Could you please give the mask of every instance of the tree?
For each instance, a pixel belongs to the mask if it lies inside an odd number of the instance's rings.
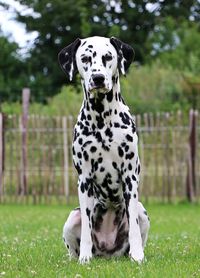
[[[162,20],[167,16],[174,18],[180,23],[183,19],[191,20],[199,22],[199,0],[180,0],[170,1],[152,0],[147,2],[146,0],[130,0],[126,1],[116,0],[112,1],[106,0],[97,0],[93,1],[89,0],[78,0],[75,2],[72,0],[42,0],[38,1],[30,0],[17,0],[20,4],[24,5],[24,9],[31,10],[31,12],[25,12],[17,13],[16,20],[25,24],[27,32],[38,31],[38,36],[35,40],[33,48],[30,52],[30,57],[26,60],[27,70],[29,77],[29,84],[36,98],[39,99],[44,96],[51,96],[58,92],[61,86],[67,82],[65,76],[60,71],[57,61],[57,54],[63,47],[70,43],[78,37],[95,36],[93,35],[106,36],[116,36],[133,46],[135,50],[135,60],[143,64],[146,60],[146,54],[152,52],[152,45],[149,39],[150,34],[155,32],[155,27],[162,26]]]
[[[12,42],[0,32],[0,71],[0,101],[6,100],[8,99],[12,100],[16,100],[18,97],[18,93],[22,93],[21,92],[22,87],[26,85],[27,79],[26,71],[22,60],[20,60],[17,50],[19,49],[19,47],[16,43]]]

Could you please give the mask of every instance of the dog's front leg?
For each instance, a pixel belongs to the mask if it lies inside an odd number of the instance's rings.
[[[82,264],[88,263],[92,257],[92,248],[91,227],[91,215],[93,207],[94,202],[93,195],[91,179],[80,176],[79,179],[78,189],[79,199],[81,214],[81,232],[80,251],[79,262]]]
[[[125,192],[124,194],[126,203],[127,213],[129,224],[129,238],[130,250],[129,254],[132,260],[136,261],[136,262],[140,263],[142,262],[144,258],[144,254],[142,244],[141,232],[140,231],[138,215],[138,199],[137,184],[135,180],[128,176],[126,179]]]

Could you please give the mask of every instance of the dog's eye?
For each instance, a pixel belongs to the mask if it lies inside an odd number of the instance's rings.
[[[111,61],[112,59],[112,55],[108,54],[105,55],[105,60],[107,61]]]
[[[81,59],[82,63],[87,63],[91,62],[91,57],[87,56],[85,56]]]

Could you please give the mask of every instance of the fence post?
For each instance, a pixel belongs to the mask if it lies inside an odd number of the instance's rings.
[[[69,163],[68,148],[67,125],[67,119],[65,115],[62,119],[63,133],[63,142],[64,160],[64,183],[65,193],[67,204],[69,201]]]
[[[186,196],[188,200],[188,201],[193,202],[194,200],[195,195],[196,191],[196,180],[195,165],[196,157],[197,137],[197,111],[195,111],[192,109],[191,108],[189,115],[189,131],[188,158],[188,169],[186,183]]]
[[[0,113],[0,202],[2,202],[3,198],[3,170],[4,154],[4,148],[3,150],[4,145],[3,128],[3,115],[4,114]]]
[[[28,112],[30,97],[30,89],[28,88],[24,88],[22,92],[22,119],[21,123],[22,141],[22,147],[21,152],[22,150],[21,157],[21,194],[23,195],[27,195],[28,191],[27,178],[27,135],[28,117]]]

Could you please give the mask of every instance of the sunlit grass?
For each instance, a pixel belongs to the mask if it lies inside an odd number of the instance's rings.
[[[76,260],[70,261],[62,241],[62,227],[67,216],[72,207],[58,206],[28,206],[6,205],[0,206],[0,277],[83,277],[180,277],[200,277],[200,206],[196,205],[183,204],[179,205],[163,205],[155,204],[146,206],[149,212],[151,220],[151,227],[149,239],[145,253],[147,261],[143,264],[139,266],[137,264],[130,262],[129,258],[109,259],[96,258],[92,260],[91,264],[83,266],[79,265]]]

